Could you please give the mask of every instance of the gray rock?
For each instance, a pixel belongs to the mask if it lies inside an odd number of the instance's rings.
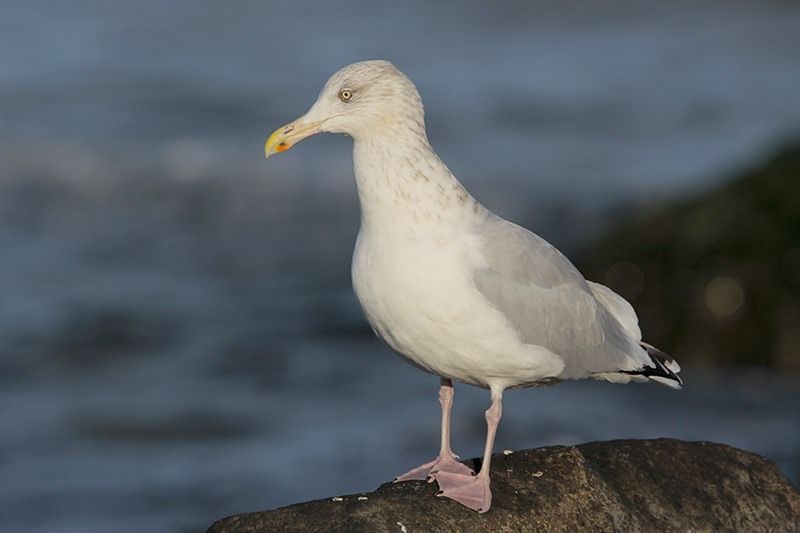
[[[521,532],[580,531],[783,532],[800,531],[800,494],[773,463],[757,455],[719,444],[660,439],[598,442],[571,447],[550,447],[495,455],[492,464],[493,506],[483,516],[447,499],[435,497],[437,486],[423,482],[387,483],[374,492],[308,502],[269,511],[241,514],[217,521],[208,533],[280,532]]]

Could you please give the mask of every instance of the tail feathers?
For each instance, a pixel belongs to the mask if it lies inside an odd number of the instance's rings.
[[[683,383],[678,374],[681,370],[679,364],[671,357],[667,354],[651,345],[644,342],[640,342],[641,347],[646,351],[654,365],[653,367],[646,366],[641,369],[632,371],[623,371],[623,373],[633,376],[640,376],[678,390],[682,388]]]

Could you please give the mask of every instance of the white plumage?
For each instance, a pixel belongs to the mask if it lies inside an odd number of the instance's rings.
[[[412,363],[442,378],[443,434],[439,458],[399,478],[434,477],[442,489],[442,494],[484,513],[490,507],[489,470],[491,450],[500,413],[502,392],[507,388],[530,386],[567,379],[595,378],[618,382],[655,380],[679,389],[678,364],[642,341],[637,317],[629,303],[605,286],[587,281],[557,249],[536,235],[491,213],[469,194],[430,147],[425,130],[422,102],[412,81],[387,61],[367,61],[347,66],[332,76],[307,114],[273,133],[265,148],[267,155],[287,149],[304,137],[320,131],[348,133],[354,140],[354,168],[361,207],[361,225],[352,264],[353,286],[371,326],[382,339]],[[452,400],[452,380],[487,388],[492,392],[492,405],[486,414],[489,427],[483,468],[477,476],[455,461],[449,446],[449,411]]]

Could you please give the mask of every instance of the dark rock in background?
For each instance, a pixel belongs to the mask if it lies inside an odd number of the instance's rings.
[[[765,163],[695,198],[662,205],[621,222],[576,262],[587,278],[606,284],[629,300],[637,310],[645,339],[675,356],[681,362],[694,361],[706,364],[732,363],[765,365],[800,373],[800,143],[779,152]]]
[[[415,532],[638,531],[800,531],[800,494],[771,462],[760,456],[719,444],[661,439],[657,440],[596,442],[572,447],[550,447],[495,455],[492,465],[493,507],[482,516],[452,501],[436,497],[437,485],[423,482],[387,483],[372,493],[302,503],[270,511],[242,514],[217,521],[208,533],[283,532]]]

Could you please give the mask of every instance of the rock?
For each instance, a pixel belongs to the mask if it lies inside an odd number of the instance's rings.
[[[702,531],[783,532],[800,531],[800,495],[773,463],[757,455],[719,444],[662,439],[597,442],[571,447],[550,447],[494,455],[492,466],[493,507],[483,516],[447,499],[435,497],[437,486],[423,482],[386,483],[373,492],[318,500],[267,511],[242,514],[220,520],[207,530],[211,533],[280,532],[428,532],[667,531]]]

